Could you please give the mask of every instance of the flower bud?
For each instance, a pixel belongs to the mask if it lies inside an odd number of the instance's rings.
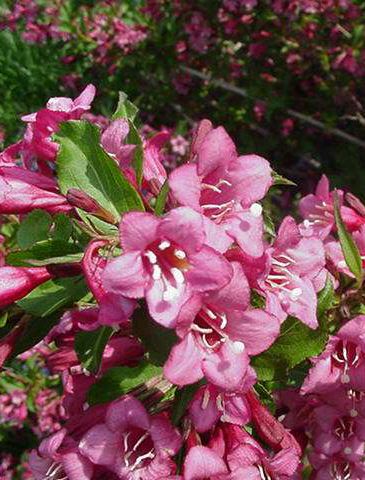
[[[0,268],[0,283],[1,287],[0,292],[0,309],[22,298],[39,285],[50,279],[52,276],[45,267],[19,267],[5,266]]]
[[[252,421],[259,436],[263,440],[272,448],[275,453],[285,448],[294,448],[300,456],[301,452],[301,448],[293,436],[269,411],[260,401],[252,389],[245,395],[251,409]]]
[[[93,214],[102,220],[112,224],[116,223],[116,220],[112,214],[106,210],[94,199],[86,193],[78,189],[72,188],[67,191],[66,197],[68,202],[73,206],[81,209],[89,213]]]

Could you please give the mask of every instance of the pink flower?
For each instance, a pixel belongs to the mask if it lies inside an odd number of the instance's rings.
[[[299,465],[299,457],[295,449],[289,447],[282,450],[273,456],[268,455],[263,449],[246,431],[235,425],[223,424],[211,437],[208,446],[193,446],[187,453],[184,465],[184,480],[202,480],[207,478],[223,480],[260,480],[268,478],[275,480],[292,480]]]
[[[316,328],[318,325],[316,313],[317,300],[315,292],[324,286],[325,276],[323,276],[325,263],[324,249],[321,241],[316,238],[301,238],[298,227],[292,217],[285,217],[279,229],[278,235],[274,243],[266,252],[266,274],[263,279],[258,280],[259,287],[267,300],[267,308],[283,321],[288,314],[296,317],[311,328]]]
[[[359,315],[347,323],[338,331],[336,335],[331,337],[325,350],[320,356],[313,360],[313,366],[303,384],[301,391],[303,394],[315,392],[320,393],[329,391],[335,387],[342,384],[355,390],[365,390],[364,374],[365,372],[365,339],[364,334],[365,316]]]
[[[246,399],[245,394],[253,385],[256,381],[256,374],[249,366],[249,370],[239,392],[226,392],[210,384],[200,388],[189,405],[189,416],[197,432],[206,432],[213,428],[218,422],[226,422],[242,426],[248,423],[251,417],[251,413],[249,405]]]
[[[120,235],[123,254],[108,264],[102,277],[104,290],[130,298],[146,298],[151,315],[156,321],[170,327],[174,325],[182,305],[196,293],[206,292],[222,287],[229,282],[232,272],[230,264],[216,251],[206,245],[203,217],[189,208],[180,207],[173,210],[161,219],[148,213],[132,212],[125,214],[120,225]]]
[[[107,259],[100,254],[101,249],[107,247],[108,242],[101,240],[95,240],[89,243],[82,261],[82,267],[89,287],[95,298],[98,302],[99,306],[98,322],[103,325],[115,325],[128,322],[136,306],[136,301],[111,292],[105,291],[102,284],[102,275],[107,263]]]
[[[179,204],[188,206],[205,215],[221,226],[224,231],[238,242],[240,246],[253,256],[261,256],[263,252],[263,222],[261,214],[262,208],[255,203],[264,197],[272,183],[271,170],[268,162],[264,159],[255,155],[249,155],[237,157],[235,146],[225,130],[221,126],[213,130],[209,121],[203,120],[199,126],[191,149],[193,162],[182,166],[174,170],[169,177],[169,184],[172,192]]]
[[[176,454],[181,445],[181,439],[179,433],[170,424],[167,418],[163,414],[151,417],[147,413],[142,404],[131,396],[125,396],[110,405],[107,410],[104,423],[100,423],[91,428],[83,437],[79,444],[79,451],[95,465],[101,465],[116,473],[119,478],[127,478],[133,480],[144,478],[150,480],[159,479],[175,472],[175,466],[170,457]]]
[[[67,202],[66,198],[57,192],[57,185],[53,180],[44,175],[14,166],[4,166],[0,168],[0,213],[7,214],[21,214],[30,212],[38,207],[51,213],[58,212],[67,212],[72,208]]]
[[[183,385],[196,382],[205,376],[209,382],[224,390],[236,391],[240,389],[248,373],[249,355],[255,355],[267,349],[274,341],[279,333],[279,323],[277,319],[264,311],[256,309],[249,309],[249,287],[241,266],[237,263],[232,263],[233,276],[229,284],[217,291],[207,293],[202,297],[194,296],[183,305],[177,319],[176,330],[182,340],[173,347],[164,369],[165,376],[172,382],[178,385]]]
[[[83,113],[89,110],[95,95],[95,87],[90,84],[84,90],[75,100],[65,97],[55,97],[50,99],[47,103],[47,107],[35,113],[23,116],[22,120],[28,123],[27,130],[24,139],[24,148],[27,156],[30,157],[34,156],[40,160],[49,161],[54,161],[59,146],[51,140],[51,135],[57,131],[61,122],[73,119],[79,119]]]
[[[50,279],[52,276],[45,267],[20,267],[4,266],[0,268],[0,309],[22,298],[39,285]]]
[[[333,229],[335,225],[334,210],[334,192],[330,192],[328,178],[323,174],[316,188],[315,194],[310,194],[301,199],[299,206],[300,213],[305,220],[300,227],[303,236],[310,236],[315,235],[322,239],[326,238]],[[356,213],[353,209],[345,206],[341,206],[341,215],[347,227],[352,231],[357,229],[365,222],[365,218]],[[343,199],[343,192],[340,190],[337,191],[341,204]]]

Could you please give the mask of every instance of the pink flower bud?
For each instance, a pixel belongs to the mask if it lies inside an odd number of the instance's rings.
[[[72,188],[67,191],[66,199],[73,206],[81,209],[89,213],[93,214],[99,218],[109,223],[116,223],[116,220],[113,215],[102,207],[100,205],[98,202],[86,193],[80,190]]]
[[[42,267],[19,267],[5,266],[0,268],[0,309],[22,298],[39,285],[50,279],[52,276],[46,268]]]

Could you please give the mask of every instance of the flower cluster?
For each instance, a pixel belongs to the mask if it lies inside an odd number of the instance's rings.
[[[330,190],[328,179],[323,176],[315,192],[299,200],[300,222],[287,215],[274,230],[264,200],[272,185],[287,181],[274,172],[266,159],[254,154],[240,155],[227,131],[205,119],[196,125],[189,148],[180,140],[179,154],[185,154],[184,162],[175,167],[166,156],[165,145],[170,138],[168,130],[141,135],[135,124],[137,108],[122,94],[113,119],[99,127],[100,119],[89,113],[96,89],[90,84],[75,100],[63,97],[51,98],[44,109],[21,118],[28,124],[23,139],[0,153],[0,213],[17,219],[16,229],[3,230],[4,265],[0,267],[0,303],[6,312],[6,327],[0,341],[0,365],[37,344],[49,373],[62,377],[62,408],[50,389],[38,391],[36,401],[43,409],[36,434],[55,431],[31,453],[29,463],[35,479],[95,480],[99,478],[141,480],[166,479],[300,479],[308,452],[313,478],[363,478],[362,458],[364,454],[363,413],[364,322],[362,285],[365,224],[365,206],[353,195]],[[279,373],[283,387],[290,387],[292,368],[299,366],[309,374],[296,390],[279,392],[278,405],[287,408],[284,416],[268,408]],[[23,393],[14,391],[4,399],[4,415],[21,420],[25,414]],[[303,438],[311,437],[308,451]]]

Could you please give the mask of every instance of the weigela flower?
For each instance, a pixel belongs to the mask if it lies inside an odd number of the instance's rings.
[[[231,281],[224,287],[219,290],[192,297],[182,307],[177,319],[176,330],[183,340],[173,347],[164,368],[164,373],[169,380],[178,385],[193,383],[205,376],[209,382],[225,390],[238,390],[243,383],[248,370],[249,360],[249,355],[255,355],[267,349],[274,341],[279,333],[279,321],[273,316],[262,310],[249,308],[249,287],[242,268],[238,263],[232,263],[233,275]]]
[[[37,208],[43,209],[51,213],[71,211],[72,207],[68,203],[65,197],[58,193],[57,185],[55,181],[42,174],[14,166],[5,166],[0,168],[0,213],[5,214],[21,214],[28,213]]]
[[[130,298],[146,298],[151,316],[158,322],[169,327],[174,326],[181,307],[195,293],[202,293],[220,288],[228,283],[232,275],[232,267],[222,255],[206,245],[203,217],[192,209],[181,207],[173,210],[160,219],[149,213],[132,212],[125,214],[120,225],[120,238],[123,254],[110,262],[106,267],[103,276],[103,288],[107,291]]]
[[[258,257],[263,254],[263,222],[261,214],[262,207],[255,203],[263,198],[272,184],[271,169],[268,162],[261,157],[254,155],[237,156],[235,145],[222,126],[214,129],[206,119],[199,125],[192,145],[191,156],[192,162],[175,169],[169,176],[169,184],[172,192],[179,204],[188,206],[203,214],[219,225],[246,251],[253,256]]]
[[[266,250],[266,274],[263,279],[258,279],[258,284],[267,301],[267,308],[283,322],[288,314],[294,316],[312,328],[316,328],[318,324],[316,313],[317,300],[316,291],[320,290],[324,285],[326,272],[324,268],[325,264],[324,248],[322,242],[316,238],[301,238],[298,228],[293,218],[286,217],[279,228],[278,235],[273,245]]]
[[[364,355],[365,351],[364,334],[365,316],[359,315],[343,326],[335,335],[331,337],[324,352],[320,356],[313,360],[313,365],[301,389],[302,393],[317,393],[326,392],[341,384],[345,385],[346,387],[361,391],[365,390],[364,375],[365,368]]]
[[[329,179],[323,174],[316,188],[315,194],[310,194],[302,198],[299,204],[299,209],[302,216],[305,220],[301,225],[301,233],[305,236],[317,236],[322,239],[326,238],[333,229],[335,225],[334,208],[334,191],[330,192]],[[356,230],[365,222],[365,218],[361,216],[353,209],[342,205],[343,199],[343,192],[340,190],[336,190],[341,204],[340,209],[342,218],[347,227],[351,231]]]
[[[104,423],[100,423],[91,428],[82,438],[79,444],[79,451],[94,464],[103,466],[116,473],[119,478],[127,478],[133,480],[138,480],[143,478],[151,480],[160,478],[175,473],[175,466],[170,457],[176,454],[181,445],[181,439],[177,430],[172,427],[167,418],[162,414],[150,417],[140,402],[130,396],[125,396],[110,405],[107,410]]]
[[[0,269],[0,309],[22,298],[39,285],[49,280],[52,276],[49,272],[46,267],[22,267],[2,266]]]
[[[82,262],[82,267],[89,287],[99,305],[98,318],[98,323],[102,325],[116,325],[127,322],[132,314],[136,306],[136,301],[114,293],[105,291],[102,284],[102,274],[107,264],[107,259],[100,254],[100,249],[108,247],[108,242],[103,240],[93,240],[87,247]]]
[[[46,107],[35,113],[23,116],[22,120],[28,123],[27,131],[24,138],[23,147],[25,155],[30,158],[34,156],[39,160],[48,161],[54,161],[58,150],[58,145],[51,140],[51,135],[58,131],[60,123],[66,121],[74,119],[79,119],[84,112],[88,111],[95,96],[96,90],[94,86],[89,84],[79,96],[75,100],[65,97],[54,97],[49,100]]]

